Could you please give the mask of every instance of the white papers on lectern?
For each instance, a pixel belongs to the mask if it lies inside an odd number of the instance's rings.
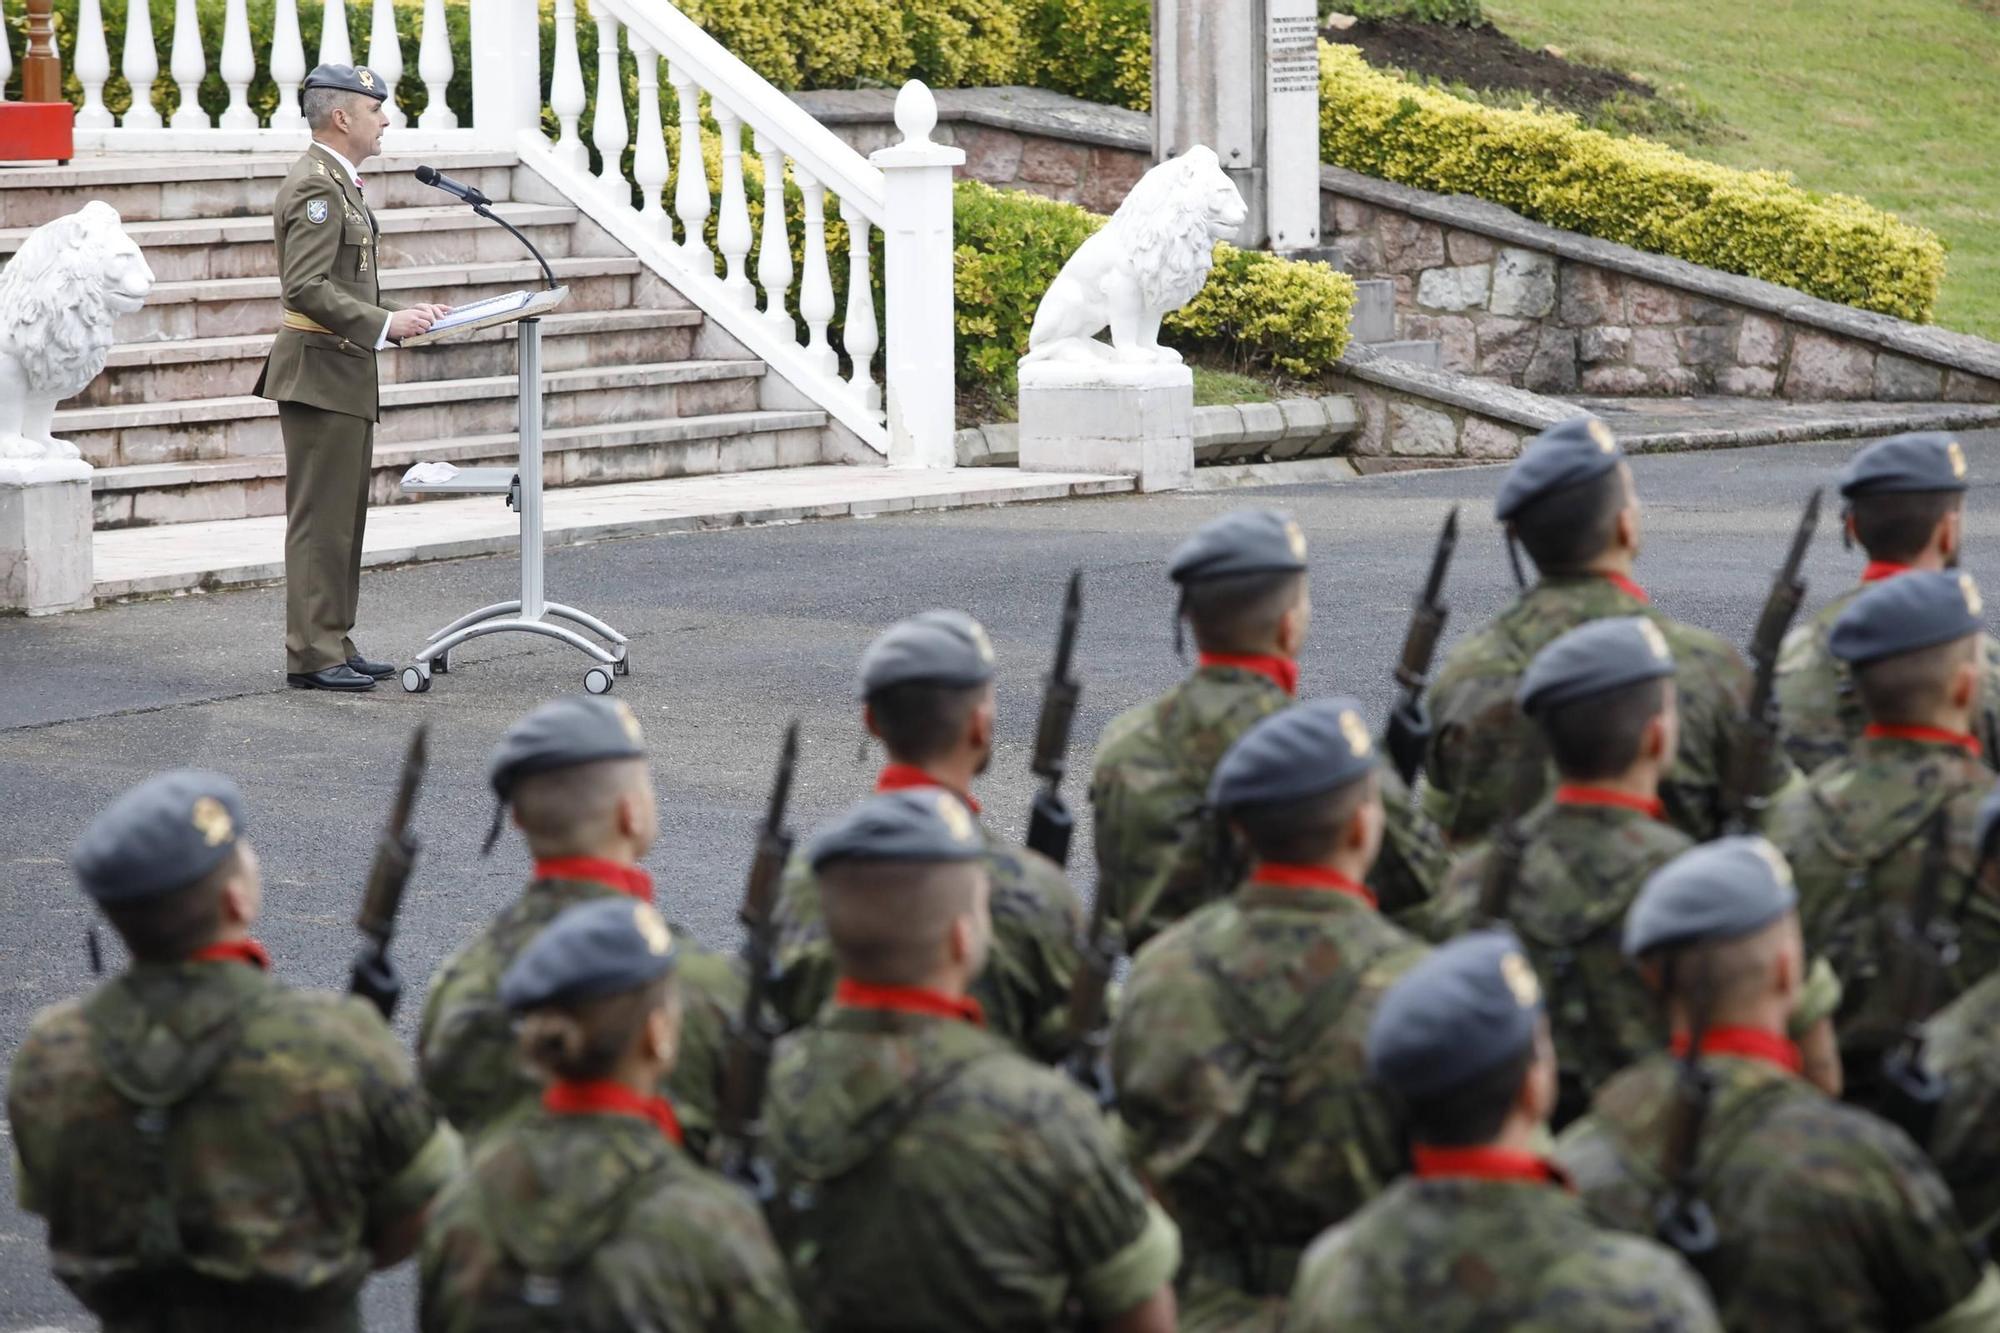
[[[489,298],[455,309],[437,321],[424,333],[404,340],[400,345],[407,348],[426,345],[444,338],[499,324],[537,317],[560,305],[567,295],[567,286],[550,290],[513,292]]]

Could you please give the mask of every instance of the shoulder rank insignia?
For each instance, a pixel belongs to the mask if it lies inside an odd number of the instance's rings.
[[[308,200],[306,212],[309,221],[314,224],[322,224],[326,222],[329,216],[329,210],[328,201],[321,199]]]

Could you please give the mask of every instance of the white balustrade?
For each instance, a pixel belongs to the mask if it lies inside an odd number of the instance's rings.
[[[448,104],[448,88],[455,71],[451,45],[443,0],[426,0],[419,49],[419,74],[427,90],[427,104],[417,123],[425,130],[455,130],[458,126],[457,117]]]
[[[296,0],[275,0],[273,42],[270,59],[270,74],[278,89],[279,100],[271,118],[271,128],[275,130],[297,130],[306,126],[300,102],[299,89],[307,71]]]
[[[201,41],[195,0],[176,0],[175,27],[170,60],[170,71],[180,95],[180,102],[169,123],[176,130],[211,129],[211,122],[198,104],[198,89],[207,69]]]
[[[396,29],[393,0],[374,0],[370,32],[367,64],[383,81],[387,95],[381,106],[392,128],[402,128],[408,121],[397,102],[396,90],[404,69],[403,56]]]
[[[842,218],[849,228],[849,278],[843,340],[850,359],[849,386],[857,398],[872,412],[881,406],[880,388],[874,380],[873,358],[880,345],[872,286],[870,227],[869,216],[856,204],[842,197],[840,208]]]
[[[162,127],[162,119],[151,99],[153,85],[159,74],[158,58],[151,27],[149,0],[129,0],[121,68],[131,88],[131,103],[120,126],[127,130],[156,130]]]
[[[599,152],[601,164],[598,178],[607,202],[617,208],[630,208],[631,189],[624,175],[622,157],[629,139],[620,68],[619,21],[607,11],[600,11],[596,17],[598,36],[598,87],[600,94],[595,103],[593,141]]]
[[[745,308],[754,308],[754,295],[746,271],[747,256],[752,242],[741,156],[742,126],[736,115],[725,106],[717,105],[714,111],[719,130],[722,170],[722,191],[717,240],[726,265],[724,289],[732,299]]]
[[[641,193],[640,219],[651,233],[666,243],[672,243],[672,223],[664,208],[662,200],[670,169],[659,98],[659,56],[642,38],[633,33],[629,42],[637,69],[637,131],[633,177]]]
[[[589,156],[577,129],[586,103],[586,91],[582,75],[576,32],[577,21],[575,0],[556,0],[554,13],[555,49],[549,104],[557,118],[560,131],[555,151],[564,162],[580,171],[586,167]]]
[[[103,102],[103,89],[110,76],[111,69],[102,20],[100,0],[79,0],[77,33],[74,57],[75,73],[83,92],[84,104],[77,112],[74,125],[81,129],[105,129],[114,125],[114,118]],[[5,58],[0,56],[0,85],[5,81]]]
[[[800,312],[808,331],[806,350],[810,363],[829,379],[837,375],[839,359],[828,341],[828,327],[836,307],[828,260],[824,210],[824,186],[806,171],[794,170],[801,191],[804,234],[804,271],[801,285]]]
[[[786,199],[784,185],[786,160],[783,151],[762,131],[755,131],[754,140],[763,173],[763,216],[757,279],[765,292],[764,317],[782,337],[791,342],[798,340],[796,323],[786,307],[794,271],[786,215]]]
[[[352,46],[344,0],[324,0],[322,31],[317,63],[349,65],[353,64]]]
[[[228,0],[225,9],[224,35],[219,72],[229,92],[230,102],[220,118],[219,125],[224,130],[255,130],[258,126],[258,117],[248,104],[248,88],[256,72],[246,0]]]
[[[669,75],[677,100],[680,135],[678,174],[675,199],[675,211],[682,225],[682,246],[690,263],[713,275],[713,256],[707,245],[705,233],[706,220],[710,212],[710,195],[702,149],[699,86],[669,60]]]

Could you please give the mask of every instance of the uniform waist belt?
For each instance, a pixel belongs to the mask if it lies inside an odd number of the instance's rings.
[[[295,331],[330,335],[334,332],[305,315],[286,308],[282,315],[282,328]]]

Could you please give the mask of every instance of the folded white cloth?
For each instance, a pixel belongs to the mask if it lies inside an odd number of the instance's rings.
[[[412,483],[425,484],[437,484],[450,481],[459,474],[459,468],[447,462],[437,461],[428,461],[414,465],[406,471],[402,479],[404,486]]]

